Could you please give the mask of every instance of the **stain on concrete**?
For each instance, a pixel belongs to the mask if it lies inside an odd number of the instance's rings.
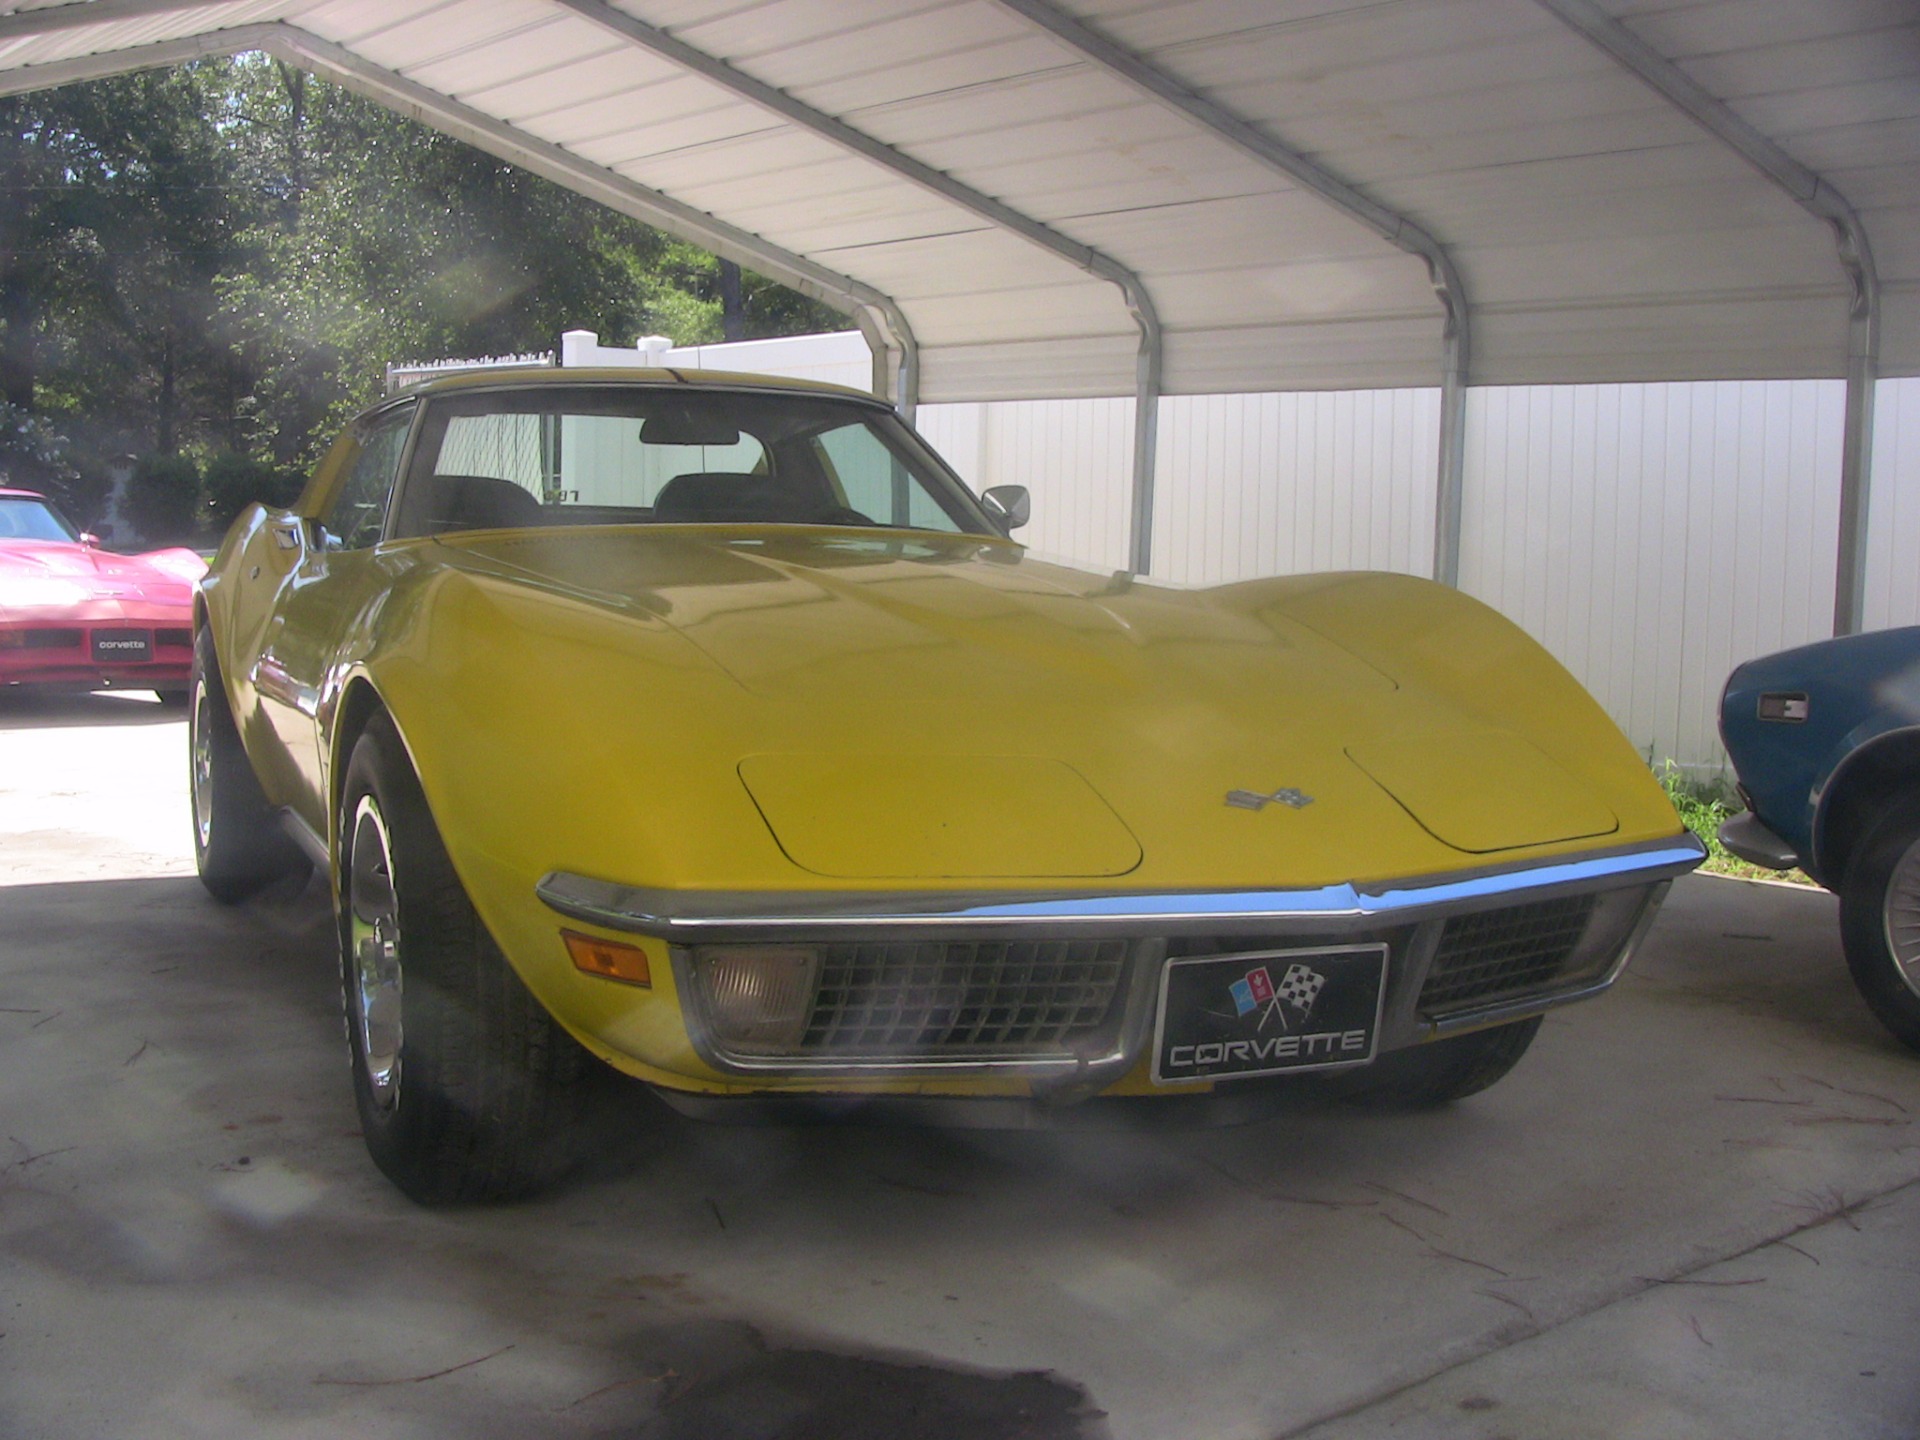
[[[741,1322],[713,1322],[662,1329],[637,1337],[639,1388],[650,1393],[649,1415],[593,1431],[596,1440],[1106,1440],[1106,1417],[1083,1388],[1048,1371],[992,1373],[910,1357],[852,1354],[768,1342],[756,1328]]]

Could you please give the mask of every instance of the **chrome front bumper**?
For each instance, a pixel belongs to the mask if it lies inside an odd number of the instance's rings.
[[[1694,869],[1707,853],[1691,833],[1667,840],[1519,867],[1494,868],[1375,883],[1345,883],[1309,890],[1154,892],[1027,892],[903,891],[737,892],[646,889],[554,871],[539,882],[535,892],[549,907],[572,918],[682,944],[870,938],[915,939],[970,937],[1024,938],[1304,932],[1407,923],[1454,911],[1479,909],[1522,894],[1534,899],[1671,879]]]
[[[1151,1042],[1160,976],[1171,946],[1190,954],[1197,938],[1223,954],[1346,939],[1391,939],[1381,1052],[1532,1015],[1600,993],[1612,985],[1650,924],[1672,878],[1696,868],[1706,851],[1690,834],[1668,840],[1547,862],[1372,884],[1343,884],[1308,890],[1143,892],[692,892],[653,890],[560,873],[547,875],[536,888],[540,898],[560,915],[669,941],[690,1038],[703,1059],[721,1073],[770,1079],[1020,1076],[1038,1092],[1094,1094],[1133,1069]],[[902,1055],[896,1056],[748,1055],[720,1044],[705,1009],[693,962],[698,946],[722,944],[893,944],[1066,940],[1129,939],[1133,954],[1121,1010],[1095,1053]],[[1421,997],[1450,919],[1564,897],[1613,892],[1637,894],[1639,908],[1619,926],[1620,942],[1598,968],[1584,965],[1568,983],[1422,1014]]]

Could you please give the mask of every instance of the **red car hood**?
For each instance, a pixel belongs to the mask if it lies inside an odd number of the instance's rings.
[[[0,616],[10,618],[64,614],[82,618],[107,618],[98,608],[103,603],[156,617],[190,617],[193,585],[206,570],[206,562],[190,549],[174,548],[137,555],[123,555],[73,543],[11,539],[0,542]]]

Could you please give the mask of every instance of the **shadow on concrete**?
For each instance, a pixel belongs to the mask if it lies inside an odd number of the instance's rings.
[[[48,691],[0,688],[0,731],[60,728],[145,725],[180,722],[186,717],[185,706],[163,704],[152,691],[134,689],[90,692]]]

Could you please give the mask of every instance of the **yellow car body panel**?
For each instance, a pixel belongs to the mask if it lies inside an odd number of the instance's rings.
[[[1159,894],[1392,885],[1679,841],[1683,829],[1644,762],[1568,672],[1516,626],[1465,594],[1396,574],[1316,574],[1189,591],[1045,563],[999,536],[781,524],[572,527],[447,533],[327,555],[312,543],[355,452],[343,441],[291,516],[255,509],[242,516],[214,561],[203,596],[237,723],[267,796],[337,852],[333,800],[353,737],[340,726],[374,702],[393,717],[455,867],[482,919],[532,993],[587,1048],[626,1072],[680,1091],[1027,1095],[1021,1074],[738,1074],[719,1071],[693,1042],[668,941],[558,912],[535,889],[559,873],[673,893],[804,895]],[[561,939],[568,928],[641,946],[650,958],[650,989],[576,969]],[[1138,1056],[1108,1093],[1208,1087],[1155,1085]],[[1228,802],[1235,795],[1308,797],[1302,805]],[[436,395],[501,383],[485,376],[434,386]]]

